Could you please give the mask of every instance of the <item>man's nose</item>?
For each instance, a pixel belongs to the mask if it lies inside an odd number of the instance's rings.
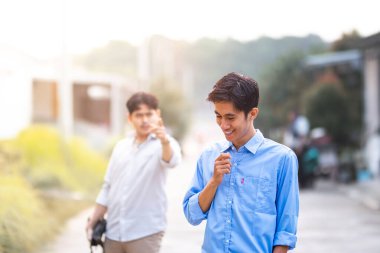
[[[149,121],[149,117],[146,115],[144,115],[142,119],[144,123],[147,123]]]
[[[230,126],[230,125],[226,120],[222,119],[221,122],[220,126],[221,128],[221,129],[225,130],[229,128]]]

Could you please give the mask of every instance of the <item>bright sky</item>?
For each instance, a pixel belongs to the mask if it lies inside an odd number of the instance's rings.
[[[304,36],[311,33],[317,34],[327,41],[331,41],[340,37],[343,32],[350,32],[355,27],[364,37],[380,31],[380,24],[378,19],[380,3],[375,0],[349,0],[345,1],[323,0],[314,1],[300,0],[217,0],[85,0],[0,0],[0,43],[13,46],[35,56],[45,57],[61,54],[64,40],[68,52],[75,53],[85,52],[95,47],[103,46],[110,40],[126,40],[136,45],[145,38],[153,34],[160,34],[173,39],[183,39],[191,41],[204,37],[223,39],[230,37],[244,41],[254,39],[264,35],[278,38],[285,35]]]

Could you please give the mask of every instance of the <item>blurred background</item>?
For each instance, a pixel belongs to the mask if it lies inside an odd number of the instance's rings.
[[[188,226],[181,212],[180,203],[194,171],[197,157],[207,144],[223,137],[214,121],[213,108],[205,99],[215,82],[229,72],[240,72],[257,80],[260,87],[260,114],[254,125],[266,136],[290,147],[296,152],[300,165],[301,205],[298,252],[361,252],[378,249],[380,245],[377,241],[380,231],[380,25],[375,21],[378,14],[378,3],[369,0],[341,2],[337,1],[250,1],[244,0],[226,1],[142,0],[138,1],[34,0],[0,1],[0,252],[78,252],[87,245],[84,238],[84,224],[101,184],[113,144],[132,128],[127,124],[125,102],[132,93],[142,90],[152,92],[158,96],[165,124],[169,132],[180,141],[185,160],[178,171],[170,173],[168,182],[169,206],[169,225],[162,252],[200,252],[203,229]]]

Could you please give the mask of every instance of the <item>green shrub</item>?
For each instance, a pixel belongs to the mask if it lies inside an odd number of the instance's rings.
[[[79,211],[91,205],[93,200],[93,195],[97,193],[101,184],[107,161],[103,156],[90,149],[83,140],[76,138],[68,140],[63,139],[55,129],[47,126],[31,126],[20,133],[16,139],[4,141],[0,141],[0,253],[8,253],[31,252],[41,246],[59,231],[60,224]],[[75,192],[91,194],[91,203],[87,199],[82,200],[73,198]]]
[[[70,159],[68,168],[70,172],[79,184],[78,190],[89,193],[93,192],[97,192],[100,188],[107,165],[107,161],[105,158],[89,148],[87,144],[82,140],[78,138],[72,138],[68,143],[68,152]]]
[[[56,228],[56,221],[52,216],[48,215],[43,202],[38,197],[36,191],[31,188],[21,177],[15,176],[10,176],[0,175],[0,182],[0,252],[7,253],[19,253],[30,252],[38,247],[53,233]]]
[[[86,143],[78,138],[73,138],[67,141],[60,136],[57,130],[53,128],[45,126],[38,125],[29,127],[20,133],[15,141],[15,146],[19,148],[23,165],[20,171],[31,184],[40,189],[49,189],[56,188],[69,191],[77,191],[85,193],[91,193],[100,186],[107,163],[106,159],[89,148]]]

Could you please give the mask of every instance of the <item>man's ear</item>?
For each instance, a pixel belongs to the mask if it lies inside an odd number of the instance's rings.
[[[130,123],[131,121],[131,114],[129,113],[126,114],[127,120],[127,122]]]
[[[254,119],[252,120],[256,119],[259,113],[259,109],[256,107],[254,107],[254,109],[253,107],[249,113],[250,119]]]
[[[161,116],[161,110],[159,109],[155,110],[157,111],[158,116]]]

